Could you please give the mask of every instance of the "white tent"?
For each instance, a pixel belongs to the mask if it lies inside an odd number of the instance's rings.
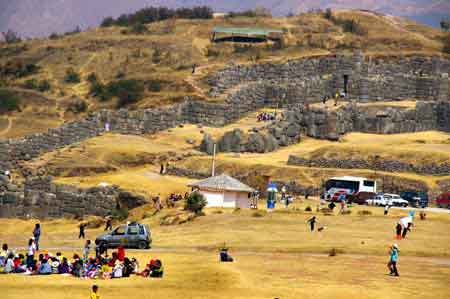
[[[253,192],[254,189],[227,175],[224,174],[212,177],[189,184],[188,186],[198,189],[200,193],[204,195],[207,201],[207,207],[247,208],[249,208],[251,203],[249,193]]]

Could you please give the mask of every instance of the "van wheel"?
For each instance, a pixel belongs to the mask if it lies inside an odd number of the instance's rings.
[[[138,243],[138,249],[147,249],[148,246],[146,242],[142,241]]]
[[[408,207],[408,204],[405,203],[404,205],[403,203],[403,207]]]

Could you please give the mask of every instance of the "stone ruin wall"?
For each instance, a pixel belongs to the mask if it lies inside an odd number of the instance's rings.
[[[29,177],[22,186],[18,186],[11,182],[5,176],[0,176],[0,218],[31,218],[35,217],[40,218],[77,217],[88,215],[105,216],[118,206],[131,209],[147,203],[146,199],[142,196],[138,196],[122,190],[116,186],[100,187],[95,187],[86,189],[78,188],[68,185],[54,184],[51,177]]]
[[[281,64],[265,63],[254,65],[231,65],[213,75],[208,76],[205,80],[211,88],[208,94],[212,97],[218,97],[227,92],[232,92],[236,89],[245,89],[247,85],[254,83],[269,85],[274,88],[288,84],[297,85],[298,94],[308,94],[308,101],[314,101],[320,100],[325,96],[332,96],[339,90],[344,90],[344,75],[348,76],[348,97],[362,101],[376,100],[380,101],[389,100],[415,99],[422,100],[449,100],[449,87],[448,74],[450,70],[450,61],[436,57],[432,58],[417,56],[395,58],[375,58],[365,57],[359,52],[355,52],[354,56],[334,55],[290,61]],[[322,88],[312,91],[308,82],[322,81]],[[293,101],[297,101],[297,97],[293,99],[285,92],[281,99]],[[305,82],[304,87],[299,86],[301,82]]]

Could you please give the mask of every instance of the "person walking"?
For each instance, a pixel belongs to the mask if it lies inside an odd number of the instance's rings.
[[[388,269],[390,270],[390,274],[388,275],[392,275],[398,277],[399,275],[397,267],[398,257],[399,253],[397,244],[393,244],[390,249],[390,259],[388,263]]]
[[[401,240],[402,238],[402,225],[399,223],[397,223],[396,228],[396,238],[397,240]]]
[[[41,227],[39,223],[36,223],[33,232],[35,247],[38,252],[39,250],[39,241],[41,234]]]
[[[112,230],[112,220],[110,216],[109,215],[106,219],[105,231],[110,230]]]
[[[317,216],[314,216],[308,220],[307,219],[307,223],[311,224],[310,225],[310,229],[312,233],[313,232],[315,228],[315,223],[317,222],[316,217]]]
[[[81,238],[85,239],[85,229],[87,226],[87,224],[85,223],[81,223],[79,226],[79,239],[81,239]]]

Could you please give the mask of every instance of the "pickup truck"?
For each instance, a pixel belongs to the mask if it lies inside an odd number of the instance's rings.
[[[147,249],[151,247],[152,239],[150,230],[148,226],[134,222],[127,224],[118,226],[110,232],[101,235],[96,238],[95,242],[96,246],[102,244],[109,248],[116,248],[120,246],[130,248]]]

